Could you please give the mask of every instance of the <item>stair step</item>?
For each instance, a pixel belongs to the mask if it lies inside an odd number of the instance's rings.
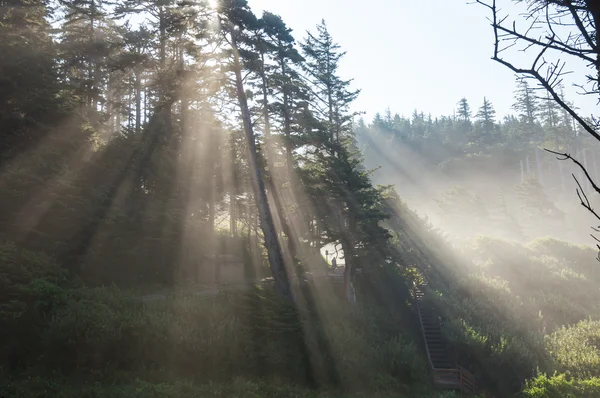
[[[461,389],[460,388],[461,386],[460,379],[456,380],[435,380],[435,384],[440,387],[453,388]]]
[[[460,380],[460,376],[456,374],[452,373],[448,373],[450,374],[436,374],[433,376],[437,379],[444,380]],[[446,367],[451,367],[453,366],[449,363],[451,362],[447,362],[445,363]]]

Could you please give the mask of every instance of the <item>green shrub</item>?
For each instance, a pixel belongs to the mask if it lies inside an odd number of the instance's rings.
[[[4,303],[14,301],[28,301],[32,293],[35,293],[35,286],[29,287],[30,284],[38,280],[44,280],[56,284],[64,280],[66,276],[57,263],[51,257],[40,252],[36,252],[21,248],[12,242],[0,243],[0,303]]]
[[[332,391],[318,391],[287,384],[239,379],[235,379],[228,383],[193,384],[185,381],[154,383],[138,379],[130,380],[123,383],[87,383],[61,379],[51,379],[39,377],[31,377],[4,382],[0,379],[0,396],[15,398],[79,398],[83,397],[96,398],[366,398],[457,398],[461,395],[451,392],[442,392],[434,391],[428,388],[419,388],[403,392],[387,392],[362,394],[344,393]]]
[[[589,377],[600,377],[600,321],[585,320],[571,327],[563,327],[546,338],[547,349],[554,359],[560,371],[574,377],[586,378]]]
[[[595,398],[600,396],[600,378],[583,379],[569,379],[563,374],[550,377],[545,375],[541,375],[527,382],[522,394],[524,397],[531,398]]]
[[[280,379],[294,382],[347,387],[353,390],[369,389],[384,390],[423,380],[426,368],[422,352],[394,328],[387,325],[384,313],[366,308],[352,308],[332,298],[319,299],[319,310],[299,310],[268,288],[256,288],[247,292],[225,293],[211,297],[178,294],[161,300],[145,303],[133,294],[113,287],[107,288],[81,289],[74,291],[63,305],[56,307],[40,340],[43,346],[37,365],[66,372],[89,372],[107,375],[120,371],[168,377],[184,377],[199,381],[225,381],[234,377]]]
[[[0,368],[6,367],[10,368],[22,366],[28,361],[35,360],[40,348],[39,336],[47,321],[52,311],[67,300],[67,292],[63,289],[66,279],[66,275],[52,258],[43,253],[27,250],[19,247],[13,243],[8,242],[0,244]]]

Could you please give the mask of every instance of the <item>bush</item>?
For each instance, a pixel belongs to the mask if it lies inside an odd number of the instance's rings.
[[[384,314],[377,311],[350,308],[336,300],[319,299],[319,310],[299,310],[267,288],[256,288],[247,292],[237,292],[210,297],[179,295],[148,303],[143,302],[131,293],[113,288],[80,289],[70,293],[68,301],[54,311],[40,340],[44,347],[36,365],[69,373],[82,372],[109,375],[120,371],[155,376],[164,379],[184,377],[198,381],[224,381],[236,376],[252,379],[280,379],[302,384],[341,386],[354,390],[368,389],[384,390],[422,381],[426,370],[423,354],[396,329],[391,331],[385,324]]]
[[[524,397],[531,398],[595,398],[600,396],[600,378],[584,379],[569,379],[563,374],[550,377],[545,375],[541,375],[527,382],[522,394]]]
[[[30,285],[35,281],[42,280],[56,284],[64,281],[66,276],[57,263],[49,256],[43,253],[28,250],[19,247],[12,242],[0,243],[0,303],[7,303],[15,301],[28,301],[31,295],[36,289]]]
[[[600,321],[587,320],[570,327],[563,327],[547,337],[547,349],[554,359],[560,371],[565,373],[570,376],[583,378],[592,377],[600,377]]]
[[[347,394],[332,392],[311,390],[294,385],[237,379],[230,383],[220,384],[215,383],[200,385],[193,384],[189,382],[175,382],[153,383],[138,379],[124,383],[84,383],[61,379],[49,379],[38,377],[31,377],[2,383],[0,379],[0,396],[15,398],[79,398],[83,397],[104,398],[354,398],[418,398],[450,398],[460,396],[452,392],[435,392],[425,389],[419,389],[405,393],[399,393]]]
[[[12,242],[0,244],[0,368],[6,367],[10,368],[22,366],[29,360],[34,360],[37,352],[40,348],[39,336],[47,321],[52,311],[67,300],[67,294],[63,287],[66,280],[66,275],[52,258],[42,253],[19,248]]]

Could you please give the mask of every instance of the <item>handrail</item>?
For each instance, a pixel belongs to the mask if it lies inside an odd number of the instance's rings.
[[[477,392],[476,382],[474,376],[469,371],[457,364],[456,363],[454,368],[444,369],[436,368],[432,361],[424,325],[423,322],[421,304],[419,299],[417,296],[417,308],[421,329],[421,333],[423,337],[428,360],[430,366],[433,371],[434,383],[442,383],[446,382],[447,385],[454,380],[458,382],[457,388],[458,387],[462,393],[468,394]],[[416,293],[424,297],[425,292],[420,287],[424,285],[427,286],[426,284],[418,285],[415,282]]]
[[[477,390],[475,379],[473,375],[467,370],[459,365],[457,365],[457,369],[460,371],[461,377],[461,391],[464,393],[475,393]]]
[[[419,300],[417,300],[417,308],[419,317],[419,321],[421,326],[421,331],[424,341],[427,355],[428,361],[432,369],[436,369],[435,368],[431,360],[431,357],[427,341],[424,330],[424,327],[422,319],[422,315]],[[417,291],[421,291],[420,287],[416,286]]]

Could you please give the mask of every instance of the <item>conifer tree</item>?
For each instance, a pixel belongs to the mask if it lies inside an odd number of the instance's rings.
[[[478,126],[481,130],[481,140],[487,144],[493,144],[495,140],[495,115],[496,113],[491,102],[485,97],[482,105],[479,109],[476,115],[476,118]]]
[[[470,123],[471,119],[471,112],[470,107],[466,98],[462,98],[458,103],[458,116],[459,120],[465,123]]]
[[[230,54],[228,62],[228,70],[233,76],[235,94],[240,111],[242,123],[246,141],[252,189],[259,213],[260,223],[264,236],[270,267],[278,289],[281,294],[291,298],[291,292],[285,264],[272,213],[269,204],[263,175],[260,166],[255,132],[244,82],[243,73],[244,60],[242,55],[256,59],[258,54],[250,52],[246,52],[244,46],[251,45],[255,30],[260,28],[257,18],[249,9],[245,0],[228,0],[221,3],[218,10],[218,14],[222,35],[230,47]]]
[[[512,107],[517,112],[522,122],[532,125],[536,122],[539,108],[537,97],[534,90],[525,79],[517,79],[517,88],[515,92],[515,101]]]
[[[352,129],[355,114],[350,111],[350,106],[360,92],[349,89],[352,81],[342,79],[338,73],[339,63],[344,54],[328,32],[326,25],[323,21],[318,25],[316,34],[309,33],[302,47],[304,55],[307,60],[305,67],[310,80],[312,90],[311,107],[318,123],[316,131],[308,137],[313,143],[306,148],[304,160],[307,166],[304,175],[304,181],[313,200],[313,205],[317,210],[327,239],[332,242],[341,244],[345,260],[344,281],[346,297],[350,302],[354,301],[352,286],[352,280],[358,267],[370,256],[370,260],[386,258],[389,238],[389,233],[378,224],[386,218],[383,201],[383,189],[373,187],[368,174],[362,165],[362,158],[357,149],[354,133]],[[379,248],[379,253],[372,252],[375,247]]]
[[[308,75],[314,94],[312,105],[317,117],[323,121],[329,134],[329,140],[339,146],[343,144],[342,140],[352,132],[352,122],[354,114],[349,111],[349,105],[359,96],[360,90],[350,90],[351,80],[343,80],[338,76],[339,63],[345,52],[340,50],[340,46],[334,42],[327,28],[324,19],[316,28],[315,35],[309,32],[307,38],[302,44],[302,48],[306,62],[305,69]]]
[[[49,13],[44,3],[39,1],[16,0],[2,3],[0,14],[0,73],[0,129],[2,133],[0,140],[0,165],[40,139],[48,132],[48,127],[60,118],[64,101],[60,95],[60,83],[57,74],[57,49],[50,36],[50,26],[46,19]]]

